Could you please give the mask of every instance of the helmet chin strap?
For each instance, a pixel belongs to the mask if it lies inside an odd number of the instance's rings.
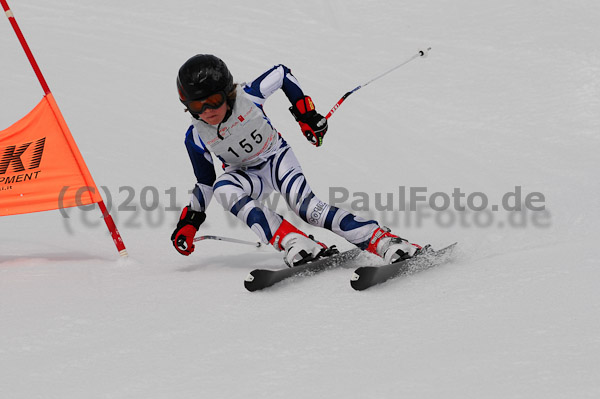
[[[229,101],[227,104],[227,111],[222,121],[218,124],[217,129],[217,137],[222,140],[225,139],[221,136],[220,132],[220,128],[221,124],[228,120],[229,118],[232,114],[232,108],[234,108],[229,105]]]
[[[227,111],[223,119],[222,123],[228,120],[231,115],[232,115],[232,111],[233,107],[230,107],[228,103],[227,106]]]

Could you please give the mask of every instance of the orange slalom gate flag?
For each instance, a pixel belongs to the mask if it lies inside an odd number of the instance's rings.
[[[48,93],[32,111],[22,119],[0,133],[0,216],[28,213],[92,204],[102,201],[100,194],[57,105],[52,94]]]

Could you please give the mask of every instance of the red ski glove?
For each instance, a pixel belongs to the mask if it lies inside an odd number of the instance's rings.
[[[206,218],[205,212],[194,211],[188,206],[183,209],[178,224],[171,236],[171,240],[176,250],[181,254],[187,256],[191,254],[195,249],[194,240],[195,235],[199,228]]]
[[[322,145],[323,139],[328,127],[327,119],[316,111],[313,101],[309,96],[305,96],[296,102],[296,104],[290,107],[290,111],[300,126],[305,136],[309,142],[318,147]]]

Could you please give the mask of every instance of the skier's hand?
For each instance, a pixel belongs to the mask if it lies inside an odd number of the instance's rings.
[[[171,240],[176,250],[181,254],[187,256],[193,252],[195,248],[193,241],[196,233],[206,217],[204,212],[193,211],[189,205],[183,209],[178,223],[176,228],[171,235]]]
[[[177,251],[181,254],[187,256],[193,252],[195,248],[193,241],[197,230],[191,225],[185,225],[180,228],[176,229],[173,233],[171,237],[174,246]]]
[[[290,111],[298,122],[303,133],[309,142],[318,147],[322,145],[324,136],[327,131],[328,127],[327,119],[316,111],[313,101],[309,96],[305,96],[296,102],[296,104],[290,107]]]

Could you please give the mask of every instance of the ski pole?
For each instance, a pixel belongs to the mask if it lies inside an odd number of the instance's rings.
[[[262,243],[260,242],[256,242],[248,241],[232,238],[219,236],[209,235],[205,235],[198,237],[194,238],[194,242],[202,241],[205,240],[209,239],[214,240],[223,241],[235,243],[255,246],[256,247],[261,247]]]
[[[375,77],[365,83],[362,84],[344,94],[340,100],[333,107],[326,116],[328,120],[332,115],[339,107],[345,100],[348,96],[378,79],[405,65],[415,59],[419,57],[427,57],[428,53],[431,49],[431,46],[425,50],[420,50],[410,58],[398,65]]]

